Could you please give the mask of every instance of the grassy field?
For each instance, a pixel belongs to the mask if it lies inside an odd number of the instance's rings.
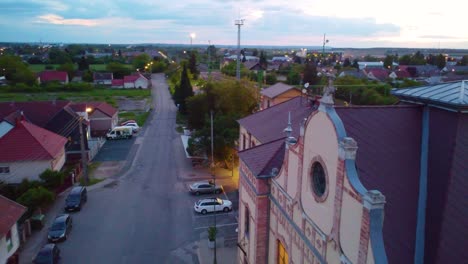
[[[46,66],[46,64],[30,64],[29,67],[33,72],[40,72],[45,70]],[[105,71],[106,69],[106,64],[91,64],[89,67],[91,71]],[[132,70],[134,69],[133,66],[134,65],[126,64],[125,65],[126,67]],[[50,64],[55,69],[61,65],[58,64]]]

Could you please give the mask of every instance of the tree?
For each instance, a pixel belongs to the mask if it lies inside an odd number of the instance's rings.
[[[263,53],[263,49],[260,53],[259,62],[259,64],[265,68],[267,68],[268,65],[266,56],[264,52]]]
[[[464,55],[460,61],[459,61],[458,65],[465,66],[467,66],[468,64],[468,55]]]
[[[180,113],[185,114],[187,113],[186,100],[188,97],[193,96],[193,91],[187,71],[187,67],[185,63],[183,66],[182,74],[181,72],[180,84],[176,86],[175,92],[174,95],[174,100],[176,104],[178,107]]]
[[[72,63],[67,63],[60,65],[56,70],[63,71],[67,72],[69,79],[71,79],[75,71],[75,65]]]
[[[265,80],[266,84],[268,85],[272,85],[276,83],[277,83],[277,77],[275,73],[270,73],[266,75]]]
[[[317,70],[315,64],[309,62],[305,64],[305,66],[303,74],[303,83],[310,83],[308,84],[313,85],[315,84],[319,81],[319,77],[317,75]]]
[[[62,172],[57,171],[53,171],[49,169],[48,169],[39,175],[39,177],[43,182],[44,187],[51,189],[57,188],[63,184],[65,178],[65,174]]]
[[[343,67],[350,67],[351,65],[350,59],[349,58],[345,58],[344,62],[343,63]]]
[[[0,56],[0,76],[5,76],[6,79],[13,84],[21,83],[25,83],[29,85],[34,85],[36,82],[35,74],[30,70],[27,64],[23,63],[19,56],[9,55]]]
[[[446,59],[444,55],[442,54],[440,54],[436,56],[434,60],[434,64],[440,69],[443,69],[445,67],[446,63]]]
[[[148,54],[144,53],[137,56],[133,59],[132,63],[135,69],[143,69],[151,60],[150,56]]]
[[[89,63],[86,57],[84,56],[82,56],[80,60],[78,62],[78,70],[80,71],[84,71],[89,70]]]
[[[357,69],[358,70],[359,70],[359,66],[358,61],[359,60],[355,59],[353,61],[352,67]]]
[[[197,55],[195,51],[191,51],[190,60],[189,58],[188,67],[189,69],[191,74],[193,75],[194,79],[197,79],[199,74],[199,72],[197,68]]]
[[[59,64],[72,63],[72,59],[69,53],[66,52],[54,47],[49,50],[49,62],[52,64]]]
[[[395,59],[393,55],[387,55],[384,60],[384,68],[388,69],[392,69],[393,68],[393,64],[394,60]]]
[[[17,202],[27,207],[28,207],[29,210],[33,211],[38,208],[47,206],[49,204],[54,201],[54,195],[52,192],[41,186],[33,188],[32,188],[27,191],[23,194],[17,199]]]
[[[400,57],[399,62],[400,65],[410,65],[411,63],[411,59],[410,55],[404,55]]]
[[[113,77],[116,79],[123,79],[124,76],[131,74],[131,70],[125,65],[117,62],[112,62],[108,64],[107,63],[106,70],[113,73]]]

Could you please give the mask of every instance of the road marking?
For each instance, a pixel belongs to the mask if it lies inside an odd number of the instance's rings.
[[[194,214],[195,218],[200,218],[213,217],[214,214],[212,213],[204,215],[199,215],[196,213]],[[221,213],[219,212],[215,214],[218,216],[226,216],[226,215],[228,216],[233,214],[235,212],[230,211],[232,212],[227,213],[221,212]]]
[[[226,224],[216,225],[216,227],[232,226],[237,225],[239,224],[236,223],[229,223],[231,224]],[[207,226],[205,227],[200,227],[194,228],[195,230],[202,229],[207,229],[211,226]]]

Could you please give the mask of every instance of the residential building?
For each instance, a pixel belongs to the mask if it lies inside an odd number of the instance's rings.
[[[41,84],[51,82],[58,82],[62,84],[67,84],[69,81],[68,73],[64,71],[61,71],[50,70],[46,71],[43,71],[38,74],[38,80],[39,84]]]
[[[468,258],[465,240],[468,230],[463,219],[468,218],[468,207],[464,206],[465,188],[468,184],[468,170],[464,161],[468,159],[468,81],[457,82],[391,91],[401,101],[399,105],[338,107],[333,104],[329,88],[321,99],[311,101],[294,98],[253,114],[240,120],[239,157],[239,255],[241,263],[461,263]]]
[[[20,241],[17,223],[21,216],[26,212],[27,208],[1,195],[0,196],[0,262],[1,264],[10,263],[18,263],[18,250],[20,245]]]
[[[112,81],[111,88],[124,88],[124,79],[113,79]]]
[[[90,125],[91,129],[91,133],[92,137],[100,137],[104,136],[108,131],[118,125],[118,110],[105,102],[87,102],[87,108],[89,108],[89,113],[88,111]]]
[[[301,95],[301,91],[293,86],[285,84],[281,82],[275,84],[266,88],[262,89],[261,94],[261,109],[265,109],[290,99]]]
[[[150,86],[150,81],[140,73],[135,73],[137,74],[126,76],[124,76],[124,81],[123,88],[135,88],[148,89]]]
[[[66,159],[65,150],[65,146],[68,140],[61,136],[28,122],[24,118],[17,121],[14,127],[5,134],[0,140],[0,149],[3,149],[0,153],[0,181],[8,183],[20,183],[23,179],[34,180],[39,180],[39,175],[47,169],[58,171],[62,169]]]
[[[99,85],[112,86],[113,74],[112,72],[94,72],[93,75],[93,81],[95,85]]]

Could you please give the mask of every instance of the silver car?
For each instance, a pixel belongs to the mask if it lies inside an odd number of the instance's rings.
[[[220,211],[228,212],[232,210],[232,202],[228,200],[224,200],[219,198],[209,198],[207,199],[203,199],[196,202],[194,206],[194,210],[198,213],[205,214],[209,212]]]
[[[216,185],[211,181],[199,181],[201,182],[196,182],[190,185],[189,189],[191,193],[197,195],[209,193],[213,193],[218,194],[224,191],[222,185]]]

